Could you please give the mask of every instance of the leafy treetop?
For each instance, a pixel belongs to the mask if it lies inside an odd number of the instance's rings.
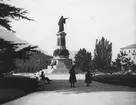
[[[4,3],[4,0],[0,0],[0,25],[4,27],[8,30],[14,32],[16,31],[12,30],[12,25],[11,27],[10,23],[12,19],[17,20],[17,21],[21,19],[25,19],[31,21],[33,21],[33,19],[31,19],[26,16],[25,16],[28,12],[22,8],[17,8],[19,7],[12,6],[9,4]]]

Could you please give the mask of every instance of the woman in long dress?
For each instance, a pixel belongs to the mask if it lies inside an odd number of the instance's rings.
[[[87,87],[91,85],[89,84],[92,83],[92,76],[90,72],[91,71],[87,71],[86,75],[85,76],[85,82]]]

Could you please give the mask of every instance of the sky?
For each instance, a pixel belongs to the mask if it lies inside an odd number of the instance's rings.
[[[136,20],[135,22],[136,17],[135,12],[136,14],[135,7],[135,0],[10,0],[11,4],[25,9],[29,12],[26,16],[35,20],[34,22],[30,21],[23,20],[19,21],[13,21],[12,24],[13,27],[16,32],[16,36],[33,44],[35,44],[50,54],[53,54],[53,52],[57,47],[56,42],[57,44],[57,37],[56,35],[58,31],[58,22],[61,16],[68,17],[68,18],[64,27],[67,34],[66,37],[66,46],[68,50],[73,51],[77,51],[81,48],[86,48],[87,51],[91,51],[93,53],[95,46],[96,39],[101,39],[102,36],[114,44],[112,45],[113,59],[115,59],[120,50],[121,47],[124,47],[128,45],[136,43]]]

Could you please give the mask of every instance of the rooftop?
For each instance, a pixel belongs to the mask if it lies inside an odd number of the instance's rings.
[[[127,46],[120,49],[129,49],[136,48],[136,44],[134,44]]]

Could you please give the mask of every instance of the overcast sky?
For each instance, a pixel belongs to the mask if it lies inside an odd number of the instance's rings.
[[[85,48],[93,53],[94,48],[96,39],[100,39],[103,35],[106,39],[113,43],[113,58],[115,58],[121,47],[124,47],[131,44],[136,43],[136,37],[135,25],[136,21],[133,19],[136,19],[135,12],[135,0],[11,0],[12,4],[13,4],[19,7],[25,8],[29,12],[27,16],[35,20],[35,22],[31,22],[23,20],[18,22],[14,22],[12,23],[13,27],[17,32],[16,31],[16,36],[20,38],[24,39],[33,44],[39,45],[41,48],[51,54],[53,53],[54,49],[56,49],[56,45],[57,39],[56,33],[58,32],[58,22],[61,15],[65,17],[69,17],[70,18],[66,21],[65,30],[66,34],[67,32],[66,41],[66,45],[68,50],[72,50],[77,51],[81,48]]]

